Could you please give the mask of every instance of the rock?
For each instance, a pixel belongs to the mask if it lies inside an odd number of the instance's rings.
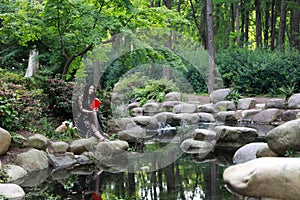
[[[177,92],[169,92],[171,93],[167,93],[164,98],[165,98],[165,101],[181,101],[182,97],[181,99],[181,93]]]
[[[233,163],[235,164],[239,164],[247,162],[251,160],[253,160],[257,158],[256,155],[258,150],[263,149],[268,147],[267,143],[260,142],[256,142],[254,143],[250,143],[243,146],[236,151],[233,157]]]
[[[123,140],[129,142],[135,143],[139,143],[143,142],[144,138],[146,138],[146,131],[142,128],[138,126],[128,129],[121,131],[118,132],[118,136],[120,140]]]
[[[99,159],[103,157],[113,156],[114,155],[126,153],[129,147],[129,146],[128,142],[124,141],[111,141],[109,142],[101,142],[97,144],[95,151],[96,159],[98,158]]]
[[[182,113],[180,114],[176,114],[175,117],[176,119],[177,117],[180,122],[180,126],[182,123],[193,124],[197,124],[199,121],[199,115],[196,113],[192,113],[190,114],[186,113]],[[177,119],[176,120],[177,122]]]
[[[300,93],[296,93],[298,94],[294,94],[289,98],[288,103],[288,108],[291,109],[299,109],[300,107]]]
[[[215,116],[216,121],[221,122],[229,122],[236,123],[240,118],[236,111],[220,111],[222,112],[218,112]]]
[[[237,109],[244,110],[252,109],[254,108],[256,104],[256,100],[253,98],[246,98],[242,99],[239,99],[238,102]]]
[[[257,123],[271,123],[277,121],[281,114],[281,111],[279,109],[273,108],[269,108],[271,109],[267,109],[260,112],[253,117],[253,121]]]
[[[296,115],[296,119],[300,119],[300,112]]]
[[[54,172],[55,171],[61,170],[73,167],[77,162],[77,161],[74,157],[69,154],[67,155],[59,155],[61,156],[48,155],[49,159],[49,161],[54,168]]]
[[[32,136],[28,137],[27,141],[24,144],[25,146],[30,147],[41,150],[46,150],[46,148],[47,148],[50,141],[48,138],[40,134],[35,134]]]
[[[199,105],[197,106],[197,110],[195,111],[199,112],[212,113],[214,113],[214,104],[212,103],[208,104]]]
[[[145,114],[146,113],[151,116],[158,113],[160,110],[160,105],[158,103],[154,102],[148,102],[143,106],[143,110]]]
[[[191,138],[189,139],[184,140],[180,146],[180,147],[184,152],[194,154],[201,154],[202,157],[206,156],[206,155],[214,149],[214,145],[209,142],[205,141],[198,141]]]
[[[234,111],[236,110],[236,106],[235,106],[234,102],[230,101],[219,101],[221,102],[217,102],[214,106],[214,110],[215,112],[226,111]]]
[[[16,180],[20,179],[26,176],[27,175],[27,171],[23,168],[19,166],[15,165],[8,165],[6,166],[7,168],[8,182],[12,182]]]
[[[278,155],[276,153],[269,149],[269,147],[264,147],[266,148],[259,149],[257,150],[256,155],[257,158],[264,157],[278,157]]]
[[[281,120],[284,121],[288,121],[295,120],[297,116],[297,115],[300,111],[300,110],[287,110],[283,112],[281,116]]]
[[[16,165],[18,165],[30,172],[32,171],[41,170],[49,167],[47,155],[45,152],[36,149],[32,149],[28,151],[17,155],[16,161]]]
[[[241,116],[242,114],[242,121],[246,121],[250,122],[252,121],[254,116],[260,112],[260,110],[255,109],[252,109],[248,110],[243,110]]]
[[[244,145],[248,143],[254,142],[257,138],[258,134],[256,129],[243,127],[220,126],[219,126],[218,126],[214,128],[215,133],[216,131],[217,139],[217,145],[221,147],[229,147],[233,149],[237,149]]]
[[[70,145],[70,151],[73,152],[73,153],[78,155],[86,151],[90,151],[96,144],[97,143],[97,139],[93,137],[89,138],[85,139],[87,138],[85,138],[72,141]]]
[[[268,101],[267,101],[265,105],[265,109],[271,108],[284,109],[286,108],[286,103],[284,99],[272,99]]]
[[[129,111],[135,108],[137,108],[141,106],[140,103],[141,102],[132,102],[134,103],[130,103],[127,107],[127,108]]]
[[[196,129],[194,132],[195,136],[194,137],[195,140],[200,141],[211,141],[216,140],[216,133],[214,131],[205,129]]]
[[[1,140],[0,145],[0,156],[4,155],[8,150],[10,146],[11,142],[11,136],[9,132],[4,129],[0,128],[0,142]]]
[[[130,129],[136,126],[137,126],[135,122],[131,119],[133,118],[117,118],[119,119],[115,119],[113,123],[115,124],[115,128],[118,130],[121,130]]]
[[[280,156],[282,156],[285,154],[286,150],[294,150],[299,151],[300,149],[300,145],[299,147],[300,141],[300,119],[296,119],[298,120],[293,120],[285,123],[275,128],[269,132],[267,134],[266,138],[269,148]]]
[[[178,104],[174,106],[174,108],[173,112],[176,113],[194,113],[196,111],[197,107],[197,105],[189,103],[180,103],[182,104]]]
[[[217,102],[225,100],[226,97],[230,94],[231,90],[229,89],[217,89],[219,90],[212,91],[209,97],[210,97],[210,102],[214,103],[218,103]]]
[[[174,106],[175,106],[182,103],[181,101],[166,101],[162,103],[161,106],[163,111],[168,112],[173,112]]]
[[[199,117],[199,122],[215,122],[215,119],[213,115],[209,113],[201,112],[199,113],[197,113]]]
[[[231,166],[224,171],[223,176],[224,181],[227,186],[231,191],[240,195],[251,197],[257,197],[255,198],[265,197],[290,200],[295,200],[299,199],[300,193],[300,179],[297,177],[300,177],[300,162],[299,158],[260,158],[241,164]]]
[[[131,115],[134,116],[143,116],[143,108],[141,107],[136,107],[138,108],[133,108],[132,111]]]
[[[6,198],[10,200],[20,200],[24,199],[25,195],[25,193],[23,189],[19,186],[15,184],[0,184],[0,196],[4,196]]]
[[[66,153],[69,147],[69,144],[65,142],[53,142],[51,143],[50,144],[48,150],[50,152],[53,154],[60,153],[58,154]]]
[[[42,184],[48,181],[50,176],[51,176],[51,172],[49,168],[47,168],[45,169],[36,171],[28,172],[27,176],[22,179],[23,180],[21,184],[20,185],[21,187],[28,188],[40,187],[44,185]]]
[[[158,122],[155,117],[147,116],[139,116],[137,117],[133,117],[132,119],[135,123],[143,128],[150,129],[157,129],[158,127]]]

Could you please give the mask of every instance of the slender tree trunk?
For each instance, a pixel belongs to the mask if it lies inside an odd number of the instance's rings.
[[[284,42],[286,27],[286,4],[285,0],[281,0],[281,4],[280,21],[279,31],[278,40],[278,47],[281,51],[282,50],[284,46]]]
[[[272,4],[271,13],[272,11],[271,22],[271,49],[272,51],[275,50],[275,46],[276,34],[276,20],[277,16],[276,7],[278,0],[272,0]]]
[[[299,51],[300,49],[300,27],[299,29],[300,21],[300,0],[295,0],[295,6],[291,9],[291,13],[290,20],[291,18],[290,27],[291,31],[290,29],[291,46],[297,48]]]
[[[262,23],[260,11],[260,0],[255,0],[255,4],[256,18],[256,43],[257,47],[262,47]]]
[[[210,93],[214,90],[215,80],[215,62],[214,41],[213,22],[213,16],[212,11],[213,9],[212,4],[212,0],[207,0],[207,29],[208,35],[207,33],[208,39],[208,43],[209,61],[209,68],[208,87],[208,92]]]
[[[267,0],[266,4],[265,13],[265,22],[264,37],[264,46],[267,47],[269,46],[269,37],[270,21],[270,14],[269,10],[270,6],[270,4]]]
[[[244,6],[246,7],[245,10],[245,32],[244,36],[245,38],[244,40],[246,45],[250,44],[249,43],[249,20],[250,22],[249,17],[249,9],[247,7],[249,6]],[[250,3],[249,0],[245,0],[245,5],[248,5]]]
[[[194,7],[193,0],[189,0],[192,12],[193,19],[197,29],[200,42],[201,42],[202,46],[205,46],[205,35],[203,38],[203,34],[204,30],[201,28],[203,27],[201,22],[200,24],[196,16],[196,11]]]
[[[239,7],[238,2],[234,4],[235,20],[236,24],[235,22],[235,30],[237,35],[236,40],[238,47],[240,44],[240,29],[239,14]]]

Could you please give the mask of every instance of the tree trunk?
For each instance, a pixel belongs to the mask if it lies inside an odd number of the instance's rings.
[[[297,48],[299,51],[300,49],[300,26],[299,28],[300,22],[300,0],[295,0],[295,6],[292,8],[291,13],[291,18],[290,16],[291,22],[290,21],[291,26],[290,29],[291,35],[290,33],[291,42],[290,46]]]
[[[30,51],[29,55],[28,66],[26,72],[25,77],[31,77],[35,75],[39,67],[39,63],[36,59],[35,57],[38,56],[39,53],[37,49],[35,48],[31,50]]]
[[[257,47],[262,47],[262,23],[260,11],[260,0],[255,0],[255,4],[256,18],[256,43]]]
[[[244,41],[247,46],[249,43],[249,10],[246,6],[245,13],[245,28]],[[248,5],[249,4],[249,0],[245,0],[245,5]]]
[[[264,37],[264,46],[267,47],[269,46],[269,31],[270,25],[269,21],[270,19],[270,14],[269,10],[270,6],[270,4],[267,0],[266,4],[265,13],[265,22]]]
[[[238,2],[234,4],[235,18],[235,22],[236,22],[235,26],[235,30],[237,35],[236,40],[238,47],[240,44],[240,26],[239,22],[240,24],[239,19],[239,7]]]
[[[208,92],[210,93],[214,90],[215,78],[215,64],[214,45],[214,40],[213,25],[212,4],[212,0],[207,0],[206,5],[207,3],[207,29],[208,35],[207,33],[208,39],[208,43],[209,61],[209,69],[208,86]]]
[[[272,51],[275,50],[275,46],[276,34],[276,17],[277,19],[276,15],[277,17],[276,7],[278,0],[272,0],[272,6],[271,11],[272,9],[271,13],[272,11],[271,22],[271,49]]]
[[[286,4],[285,0],[281,0],[281,4],[280,21],[279,31],[278,40],[278,47],[281,51],[282,50],[284,46],[284,42],[286,25]]]

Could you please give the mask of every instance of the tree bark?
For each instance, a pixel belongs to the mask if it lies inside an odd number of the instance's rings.
[[[284,46],[284,42],[286,27],[286,4],[285,0],[281,0],[281,4],[280,21],[279,31],[278,40],[278,47],[281,51],[282,50]]]
[[[276,33],[276,20],[277,16],[276,7],[278,0],[272,0],[272,6],[271,10],[272,14],[271,19],[271,44],[270,44],[272,52],[274,49],[275,51],[275,47]]]
[[[299,50],[300,50],[300,37],[299,39],[300,33],[300,29],[299,24],[300,26],[300,0],[295,0],[295,4],[291,10],[291,14],[290,19],[291,19],[290,26],[290,35],[291,41],[290,46],[294,47]]]
[[[213,18],[212,9],[213,11],[212,4],[212,0],[207,0],[206,5],[207,3],[207,29],[208,35],[207,33],[208,39],[208,43],[209,61],[209,68],[208,87],[208,92],[210,93],[214,90],[215,78],[215,64],[214,41],[213,22]]]
[[[240,26],[239,22],[240,24],[239,19],[239,7],[238,2],[234,4],[235,20],[236,24],[235,22],[235,30],[237,35],[236,40],[238,47],[240,44]]]
[[[267,47],[269,46],[269,34],[270,24],[269,22],[270,18],[270,14],[269,10],[270,6],[270,4],[267,0],[266,4],[265,13],[265,20],[264,35],[264,46]]]
[[[262,47],[262,22],[261,17],[260,4],[260,0],[255,0],[255,4],[256,18],[256,43],[257,47]]]

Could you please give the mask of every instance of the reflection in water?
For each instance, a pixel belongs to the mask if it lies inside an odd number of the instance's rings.
[[[88,172],[88,169],[81,170],[75,169],[67,172],[63,172],[66,178],[60,178],[54,175],[46,180],[47,188],[37,192],[37,187],[24,187],[27,200],[34,199],[73,199],[92,200],[107,199],[112,200],[116,199],[133,200],[182,200],[205,199],[209,200],[220,199],[220,200],[233,199],[233,196],[224,187],[222,176],[223,171],[225,167],[218,164],[218,159],[208,162],[199,162],[195,156],[183,154],[180,158],[166,167],[160,168],[160,163],[153,160],[151,164],[155,171],[147,169],[139,170],[135,173],[128,173],[134,171],[134,169],[127,170],[130,172],[109,173],[104,171],[95,171]],[[172,159],[172,152],[164,159]],[[134,168],[135,166],[129,164],[128,168]]]

